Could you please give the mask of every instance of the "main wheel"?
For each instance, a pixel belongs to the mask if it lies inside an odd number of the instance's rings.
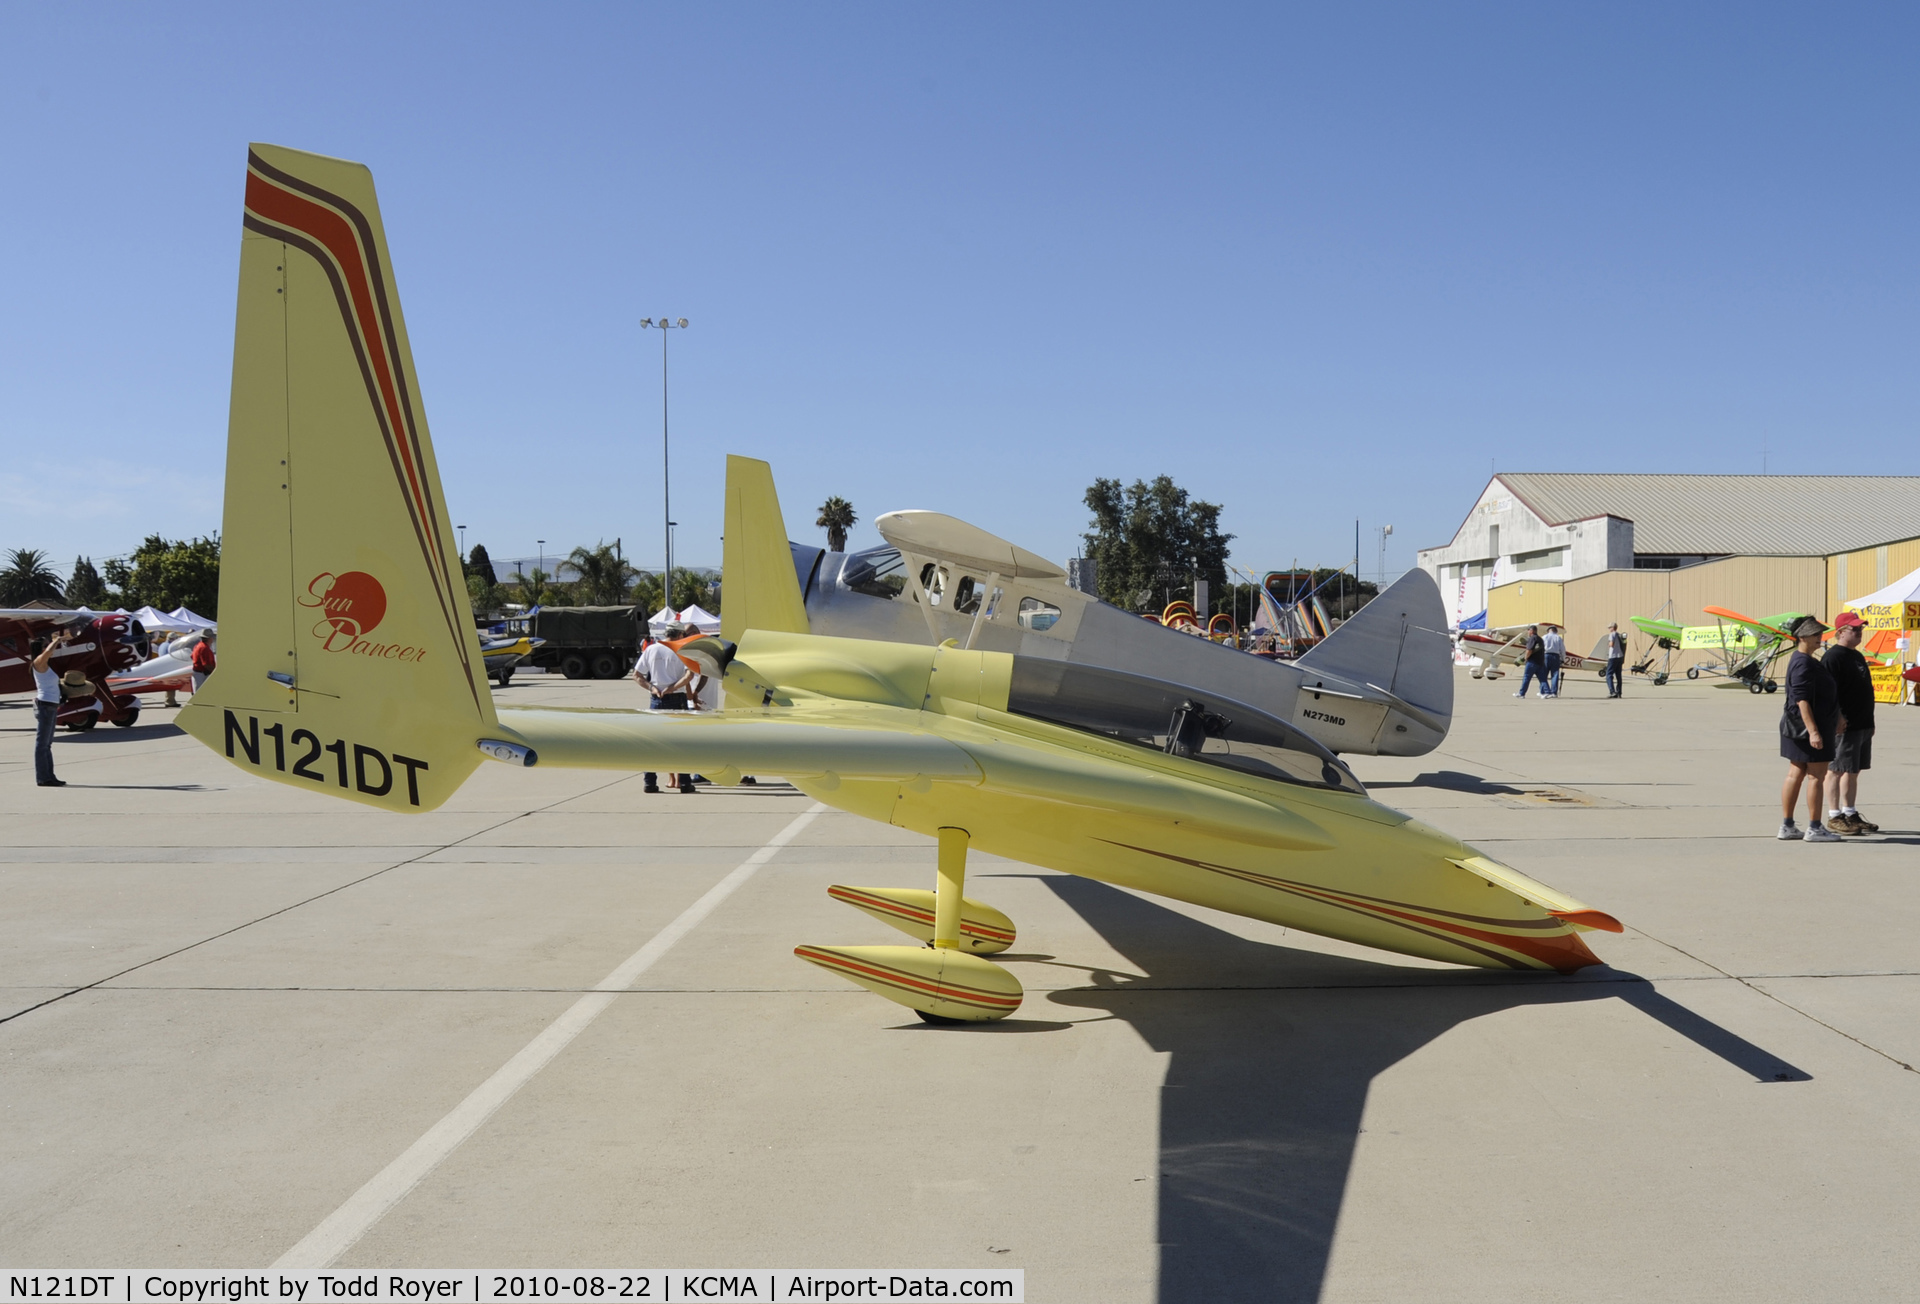
[[[1763,682],[1763,691],[1768,694],[1772,694],[1778,692],[1778,686],[1777,682],[1770,679]]]
[[[1749,681],[1748,685],[1750,693],[1756,695],[1760,695],[1764,690],[1761,681]]]
[[[509,667],[499,672],[495,679],[498,686],[505,689],[513,675],[513,668]]]
[[[622,672],[618,658],[610,651],[600,651],[592,657],[591,666],[593,677],[597,679],[608,680],[619,678]]]
[[[586,660],[583,656],[577,653],[569,653],[560,661],[560,668],[564,676],[569,679],[580,679],[586,676],[588,668]]]
[[[916,1016],[925,1023],[935,1026],[967,1026],[971,1021],[931,1013],[915,1009]]]
[[[98,715],[90,713],[64,726],[68,730],[72,732],[84,732],[92,730],[97,725]]]
[[[1685,673],[1688,680],[1697,680],[1701,674],[1698,666],[1688,667]]]
[[[140,714],[138,706],[128,710],[125,715],[113,721],[114,725],[121,728],[130,728],[136,724]]]

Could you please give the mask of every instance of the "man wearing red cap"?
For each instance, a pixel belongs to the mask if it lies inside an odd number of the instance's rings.
[[[1864,620],[1854,611],[1843,611],[1835,618],[1833,644],[1824,655],[1824,664],[1835,683],[1840,712],[1839,731],[1825,783],[1827,810],[1826,827],[1832,832],[1855,836],[1878,831],[1878,826],[1862,819],[1855,805],[1859,772],[1870,767],[1875,698],[1870,667],[1858,648],[1864,636]]]

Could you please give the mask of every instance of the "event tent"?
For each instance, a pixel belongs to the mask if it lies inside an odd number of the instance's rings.
[[[161,612],[151,606],[145,606],[135,611],[120,613],[130,615],[139,620],[146,630],[185,633],[215,629],[216,622],[203,618],[182,605],[171,612]]]
[[[1874,593],[1847,600],[1841,604],[1843,608],[1858,611],[1870,606],[1890,605],[1898,603],[1920,603],[1920,569],[1916,569],[1888,586]]]
[[[693,624],[702,634],[719,634],[722,622],[718,616],[708,612],[696,604],[677,612],[665,607],[649,619],[649,632],[654,638],[663,637],[668,626],[673,623]]]

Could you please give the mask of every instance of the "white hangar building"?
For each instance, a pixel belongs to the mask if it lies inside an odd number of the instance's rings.
[[[1609,582],[1572,583],[1609,572],[1673,572],[1736,558],[1780,560],[1742,562],[1737,586],[1729,567],[1716,568],[1714,583],[1727,587],[1807,588],[1798,609],[1825,611],[1832,601],[1865,592],[1911,549],[1897,542],[1920,539],[1920,477],[1532,473],[1497,473],[1476,500],[1450,544],[1418,551],[1418,566],[1437,579],[1454,625],[1489,608],[1562,623],[1562,594],[1609,587]],[[1817,580],[1797,577],[1815,559]]]

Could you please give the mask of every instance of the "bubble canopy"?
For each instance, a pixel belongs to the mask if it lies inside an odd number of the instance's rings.
[[[1336,756],[1304,732],[1282,720],[1249,705],[1140,676],[1045,658],[1014,656],[1009,695],[1010,712],[1119,739],[1181,757],[1287,783],[1365,794],[1364,786]]]

